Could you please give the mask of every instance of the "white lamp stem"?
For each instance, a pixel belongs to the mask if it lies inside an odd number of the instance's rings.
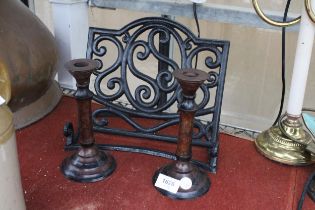
[[[288,115],[295,116],[299,116],[301,115],[304,98],[307,80],[308,72],[311,60],[312,51],[314,39],[315,31],[315,25],[308,16],[304,7],[304,0],[303,3],[301,22],[298,39],[295,59],[292,78],[291,82],[291,86],[289,98],[287,111]],[[314,11],[315,0],[311,0],[313,9]]]

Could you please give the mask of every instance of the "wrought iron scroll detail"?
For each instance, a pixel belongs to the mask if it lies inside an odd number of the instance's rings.
[[[93,99],[103,106],[94,111],[92,116],[95,131],[131,136],[141,137],[171,142],[176,142],[176,136],[162,135],[164,129],[178,124],[179,118],[177,112],[170,112],[171,107],[181,101],[181,89],[172,75],[172,71],[179,69],[191,68],[195,58],[199,53],[207,54],[204,60],[205,70],[209,75],[208,80],[202,85],[198,94],[203,96],[198,104],[198,109],[194,123],[193,145],[209,147],[209,160],[207,164],[210,171],[215,171],[218,147],[219,143],[218,139],[219,123],[224,84],[229,47],[229,41],[202,39],[197,37],[184,25],[163,17],[150,17],[134,21],[119,30],[115,30],[96,28],[89,28],[87,58],[100,61],[100,68],[94,72],[95,78],[94,88],[95,92]],[[150,72],[137,67],[136,60],[140,62],[146,61],[149,57],[165,65],[158,65],[167,69],[159,69],[155,77],[151,76]],[[171,40],[179,51],[179,60],[173,59],[160,51],[159,44],[170,43]],[[132,129],[126,130],[111,127],[111,116],[118,117],[127,123]],[[138,117],[157,120],[156,124],[152,126],[143,125],[137,121]],[[117,53],[116,59],[109,65],[103,61],[113,50]],[[138,86],[132,89],[130,85],[130,77],[139,82]],[[123,106],[116,101],[125,100],[130,106]],[[209,105],[210,100],[214,102]],[[210,120],[205,121],[199,118]]]

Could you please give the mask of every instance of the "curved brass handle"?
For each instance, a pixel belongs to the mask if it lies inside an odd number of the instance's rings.
[[[298,17],[292,20],[287,22],[283,22],[275,21],[267,17],[262,11],[259,5],[257,0],[252,0],[252,3],[255,10],[259,17],[267,23],[274,26],[281,27],[286,27],[291,26],[298,23],[301,19],[301,16]],[[308,1],[310,0],[306,0],[304,1]]]
[[[0,62],[0,96],[4,98],[6,102],[7,103],[8,103],[11,97],[11,84],[9,74],[9,72],[7,67],[4,63]]]
[[[312,8],[311,0],[305,0],[305,7],[308,15],[311,20],[315,23],[315,16],[314,12]]]

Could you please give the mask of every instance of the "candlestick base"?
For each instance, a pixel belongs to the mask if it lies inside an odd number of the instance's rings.
[[[311,183],[309,188],[308,189],[308,194],[313,201],[315,202],[315,178],[314,178]]]
[[[62,163],[61,170],[65,177],[71,180],[79,182],[94,182],[99,181],[107,177],[112,174],[116,167],[115,159],[110,155],[106,154],[102,151],[98,150],[95,146],[85,148],[82,147],[75,153],[70,157],[65,159]]]
[[[285,120],[281,121],[277,126],[274,126],[267,130],[261,133],[256,140],[255,143],[257,150],[266,157],[270,159],[284,164],[297,166],[302,165],[307,165],[311,164],[315,162],[315,157],[310,152],[306,151],[306,144],[312,140],[310,135],[303,129],[302,125],[297,117],[291,117],[287,115]]]
[[[189,161],[175,161],[163,167],[156,171],[152,179],[153,185],[155,185],[157,179],[160,173],[178,180],[182,180],[179,188],[177,193],[172,193],[157,187],[156,188],[160,193],[173,199],[191,199],[199,197],[207,193],[210,187],[210,181],[207,174]],[[184,182],[188,180],[188,187],[186,182]]]

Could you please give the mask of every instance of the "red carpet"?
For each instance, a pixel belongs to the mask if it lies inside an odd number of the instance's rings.
[[[212,184],[209,192],[203,197],[188,201],[175,201],[161,195],[152,186],[151,179],[154,171],[171,160],[146,155],[121,152],[111,152],[117,162],[117,170],[107,179],[96,183],[86,184],[72,182],[65,179],[59,170],[59,166],[63,159],[71,153],[63,150],[64,143],[63,132],[63,127],[66,121],[76,122],[76,105],[73,99],[64,97],[58,107],[49,115],[42,120],[24,129],[17,131],[17,137],[22,179],[27,208],[31,210],[59,210],[129,209],[155,209],[178,209],[182,210],[186,209],[193,210],[203,209],[226,210],[232,209],[251,210],[288,210],[295,209],[305,181],[309,174],[315,167],[290,167],[275,163],[266,159],[256,152],[253,142],[248,141],[222,134],[220,136],[220,145],[219,162],[217,174],[209,174]],[[176,145],[172,144],[146,141],[139,141],[134,138],[96,134],[96,142],[134,143],[133,144],[154,146],[161,149],[175,150]],[[205,149],[195,148],[193,152],[194,157],[206,158]],[[307,197],[304,206],[305,210],[315,210],[315,204]]]

